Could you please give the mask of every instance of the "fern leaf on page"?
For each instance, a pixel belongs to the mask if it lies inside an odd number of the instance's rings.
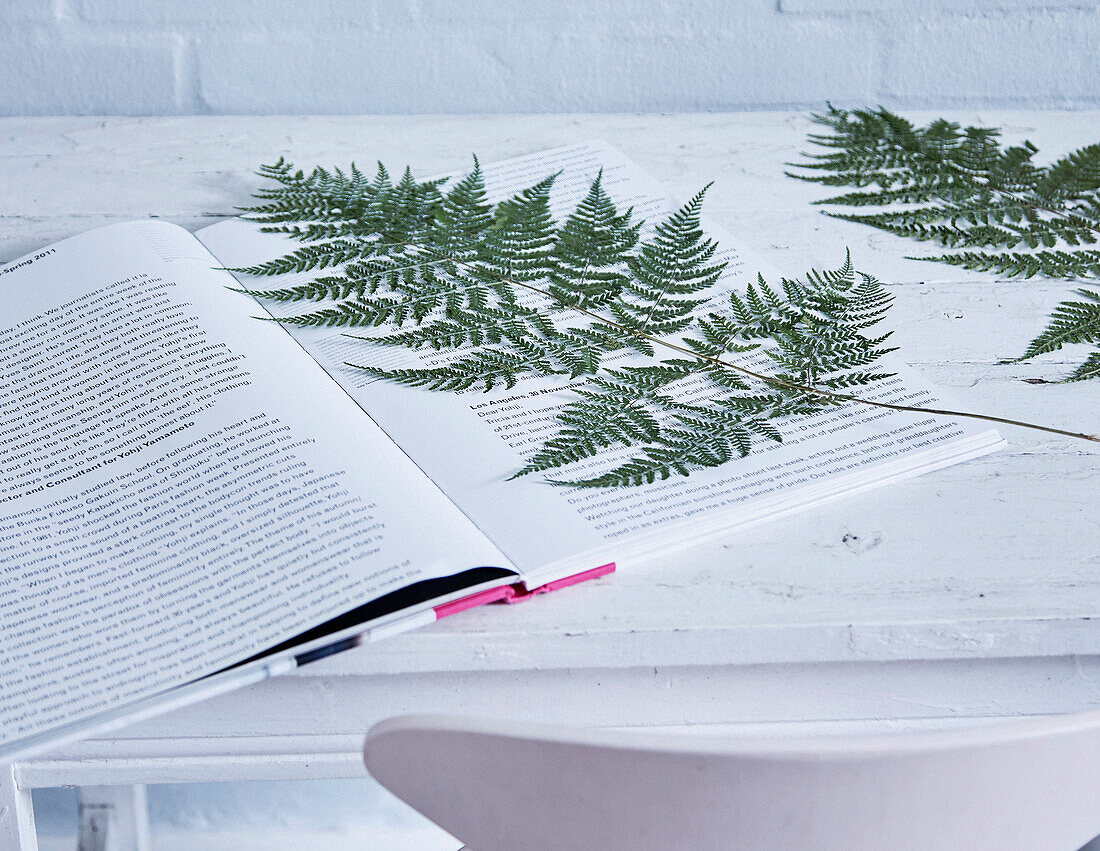
[[[533,450],[513,477],[553,471],[551,482],[585,487],[637,484],[727,463],[751,453],[763,442],[780,442],[786,419],[818,411],[837,401],[806,386],[810,381],[834,388],[865,386],[886,376],[866,368],[884,353],[885,334],[868,333],[885,315],[890,299],[875,279],[855,272],[851,263],[772,286],[762,280],[707,312],[703,305],[725,269],[717,243],[704,234],[700,220],[706,187],[643,234],[645,223],[617,207],[598,173],[561,223],[549,212],[556,174],[496,204],[490,203],[477,159],[471,171],[457,180],[417,182],[407,168],[396,184],[381,164],[372,180],[357,169],[297,171],[283,160],[261,171],[278,185],[262,192],[248,217],[301,243],[284,257],[241,270],[261,277],[291,273],[301,276],[283,286],[245,290],[261,299],[304,310],[277,318],[288,325],[351,330],[364,356],[347,363],[380,380],[424,390],[456,393],[511,388],[533,376],[569,378],[575,397],[553,415],[554,434]],[[431,359],[387,368],[370,363],[370,352],[384,349],[432,353]],[[727,359],[750,355],[774,365],[774,377],[749,378]],[[577,464],[598,466],[594,475],[571,476]]]

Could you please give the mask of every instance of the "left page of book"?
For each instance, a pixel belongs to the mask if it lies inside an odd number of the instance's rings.
[[[0,757],[6,745],[212,674],[396,588],[482,566],[509,567],[506,559],[276,324],[255,321],[255,305],[226,289],[235,282],[187,231],[163,222],[119,224],[77,236],[0,268],[0,643]]]

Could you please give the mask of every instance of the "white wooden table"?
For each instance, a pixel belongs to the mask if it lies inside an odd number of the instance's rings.
[[[398,713],[440,711],[588,725],[669,726],[751,731],[939,725],[985,718],[1082,710],[1100,699],[1100,452],[1084,443],[1006,428],[1007,451],[646,563],[628,565],[613,577],[516,606],[479,609],[372,648],[344,654],[288,676],[129,728],[116,738],[89,741],[0,771],[0,848],[35,848],[30,789],[65,784],[102,787],[177,781],[361,776],[361,735],[373,722]],[[488,161],[590,138],[605,138],[648,169],[682,200],[713,179],[708,213],[790,275],[838,264],[849,246],[857,266],[893,284],[895,345],[964,408],[1091,432],[1100,431],[1100,382],[1066,385],[1031,383],[1066,373],[1075,353],[1022,365],[1001,366],[998,360],[1018,353],[1072,286],[1056,280],[1009,281],[902,258],[935,249],[823,216],[809,202],[824,195],[822,188],[783,177],[783,163],[795,159],[811,126],[804,114],[753,113],[729,115],[652,116],[0,119],[0,262],[97,225],[154,215],[194,228],[230,215],[260,183],[251,170],[284,154],[299,165],[384,162],[426,174],[466,167],[471,151]],[[946,112],[957,121],[1004,126],[1008,140],[1030,138],[1049,157],[1096,140],[1100,113]]]

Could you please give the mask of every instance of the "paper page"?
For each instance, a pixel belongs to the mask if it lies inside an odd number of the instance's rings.
[[[743,521],[754,512],[781,511],[786,501],[805,502],[795,491],[826,497],[837,487],[856,488],[868,469],[887,464],[905,469],[926,467],[935,456],[958,457],[986,450],[999,440],[994,432],[967,422],[851,405],[788,422],[783,444],[763,442],[748,458],[640,488],[576,489],[548,484],[537,475],[507,480],[554,431],[555,412],[572,399],[568,380],[529,377],[510,389],[459,393],[433,392],[385,383],[346,365],[349,361],[390,368],[401,365],[435,365],[446,360],[446,353],[411,354],[354,340],[342,329],[288,327],[290,332],[484,531],[524,570],[567,559],[582,551],[613,552],[619,544],[664,536],[686,521],[703,517],[712,529]],[[551,200],[555,217],[560,223],[580,200],[601,167],[604,187],[621,210],[629,206],[647,222],[642,238],[673,209],[655,182],[611,147],[587,144],[537,154],[483,167],[490,198],[495,203],[559,170]],[[290,252],[297,244],[279,235],[262,234],[256,226],[236,219],[206,228],[197,234],[227,266],[247,266]],[[780,276],[718,229],[706,224],[708,235],[719,240],[727,269],[714,288],[712,303],[723,300],[731,288],[742,289],[760,273],[776,284]],[[909,405],[931,404],[934,400],[928,385],[895,359],[882,365],[899,376],[860,391],[869,399]],[[263,289],[290,286],[307,275],[241,279],[248,286]],[[631,458],[637,450],[628,450],[569,469],[574,478],[614,458]],[[276,316],[302,311],[302,305],[265,305]],[[754,363],[769,370],[767,360]]]
[[[226,288],[234,282],[192,235],[171,224],[150,222],[113,226],[72,238],[0,269],[4,302],[0,314],[0,692],[0,745],[103,712],[217,671],[369,600],[411,582],[508,562],[277,325],[254,320],[255,305]]]

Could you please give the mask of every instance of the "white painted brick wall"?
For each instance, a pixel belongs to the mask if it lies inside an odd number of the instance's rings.
[[[580,0],[151,0],[0,0],[0,114],[406,113],[588,111],[680,111],[819,106],[827,98],[843,105],[1079,107],[1100,105],[1100,0],[620,0],[614,4]]]

